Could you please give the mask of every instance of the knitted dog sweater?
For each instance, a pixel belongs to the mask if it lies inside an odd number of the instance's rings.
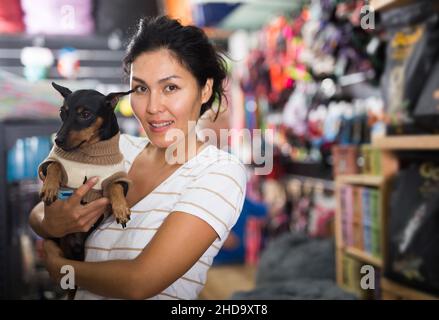
[[[99,177],[99,180],[82,200],[87,203],[103,196],[108,196],[108,187],[114,182],[123,182],[125,196],[126,195],[130,181],[127,177],[124,165],[124,158],[119,149],[119,141],[120,135],[119,133],[110,139],[96,143],[86,147],[80,148],[67,152],[54,145],[47,158],[38,166],[38,173],[41,180],[45,180],[48,165],[53,162],[58,162],[62,168],[62,176],[61,187],[76,190],[88,179],[95,176]]]

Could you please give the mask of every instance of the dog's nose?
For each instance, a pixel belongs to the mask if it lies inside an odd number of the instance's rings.
[[[61,139],[57,137],[55,140],[55,143],[59,146],[64,144],[65,140],[63,139]]]

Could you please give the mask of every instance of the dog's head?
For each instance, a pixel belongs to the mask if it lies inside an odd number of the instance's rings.
[[[95,90],[78,90],[73,92],[69,89],[52,82],[53,87],[63,96],[64,100],[60,110],[60,116],[62,121],[62,125],[56,135],[55,141],[56,145],[66,151],[71,151],[78,148],[87,146],[104,140],[108,140],[119,132],[119,128],[114,111],[119,98],[132,92],[132,90],[125,92],[116,92],[104,95]]]

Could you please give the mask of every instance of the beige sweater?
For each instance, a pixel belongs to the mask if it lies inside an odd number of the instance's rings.
[[[75,190],[81,186],[85,180],[95,176],[99,176],[99,181],[87,195],[83,200],[87,203],[103,196],[108,196],[108,186],[114,182],[125,182],[124,185],[129,186],[130,182],[127,177],[127,174],[124,167],[124,158],[119,149],[119,142],[120,134],[118,134],[111,139],[69,152],[63,150],[54,145],[48,156],[40,165],[38,169],[38,173],[41,180],[45,179],[48,165],[53,162],[58,162],[63,169],[61,187],[69,188]],[[128,188],[124,190],[126,195]]]

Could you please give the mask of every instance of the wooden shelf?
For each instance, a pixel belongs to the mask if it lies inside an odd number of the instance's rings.
[[[394,136],[378,137],[373,139],[372,146],[383,150],[439,150],[439,135],[415,135],[411,136]]]
[[[386,10],[405,5],[413,2],[413,0],[370,0],[370,6],[376,10]]]
[[[341,175],[336,177],[336,181],[337,183],[348,184],[357,184],[362,185],[373,186],[378,187],[382,185],[385,181],[384,177],[380,176],[368,175],[363,175],[359,174],[361,175]]]
[[[371,255],[359,249],[352,247],[347,247],[345,250],[346,253],[351,256],[359,259],[363,261],[379,268],[382,268],[383,264],[381,258],[378,258]]]
[[[381,278],[381,285],[383,293],[383,298],[391,300],[397,299],[418,300],[438,300],[439,297],[410,288],[385,278]]]

